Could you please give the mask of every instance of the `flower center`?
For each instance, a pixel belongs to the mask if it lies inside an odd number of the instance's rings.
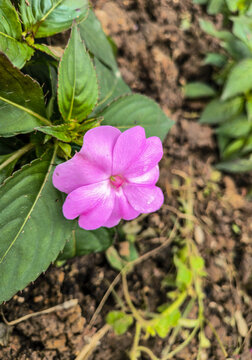
[[[112,185],[116,188],[119,188],[124,182],[124,180],[122,176],[118,175],[112,175],[114,176],[110,176],[110,181]]]

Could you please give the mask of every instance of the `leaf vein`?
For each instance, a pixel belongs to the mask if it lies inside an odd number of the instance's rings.
[[[39,191],[32,205],[30,210],[24,220],[24,221],[17,234],[7,249],[0,260],[0,264],[3,262],[6,257],[18,238],[31,215],[31,214],[37,203],[40,197],[46,183],[48,179],[52,166],[53,166],[56,155],[57,150],[57,146],[56,145],[53,153],[52,158],[49,164],[48,169],[45,175],[45,177],[42,183]]]
[[[45,124],[50,126],[51,125],[50,121],[38,114],[31,110],[31,109],[23,107],[23,106],[13,102],[12,101],[5,98],[1,96],[0,95],[0,100],[21,110],[35,117]]]

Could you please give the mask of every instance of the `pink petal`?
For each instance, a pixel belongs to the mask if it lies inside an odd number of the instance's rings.
[[[126,184],[124,188],[124,192],[129,202],[134,209],[142,213],[148,213],[157,211],[163,204],[164,198],[162,191],[159,187],[147,185]]]
[[[111,214],[114,204],[114,192],[112,191],[111,195],[108,197],[104,198],[102,202],[101,202],[95,207],[91,210],[81,214],[78,222],[80,227],[85,229],[86,230],[94,230],[103,226],[105,226],[106,221],[107,221]]]
[[[151,137],[146,140],[146,145],[143,151],[139,156],[130,166],[124,173],[125,178],[126,177],[131,176],[136,177],[141,175],[155,167],[161,159],[163,155],[163,149],[161,140],[157,137]]]
[[[145,148],[146,144],[145,131],[141,126],[136,126],[123,132],[118,138],[116,143],[114,147],[113,156],[113,166],[112,175],[120,175],[135,161]]]
[[[94,164],[89,161],[83,156],[78,152],[73,158],[57,166],[53,174],[53,185],[59,190],[68,194],[79,187],[102,181],[108,178],[107,174]]]
[[[109,126],[99,126],[101,127],[94,128],[90,130],[85,134],[84,139],[83,145],[79,153],[86,157],[90,162],[98,167],[105,172],[110,176],[112,169],[112,164],[113,152],[114,146],[118,138],[120,137],[121,133],[117,128]]]
[[[112,190],[109,181],[104,181],[99,183],[83,186],[76,189],[69,194],[66,199],[63,206],[63,212],[64,216],[68,219],[73,219],[77,217],[81,214],[91,211],[93,208],[97,207],[101,204],[108,198],[112,196]]]
[[[127,177],[127,181],[131,183],[139,184],[154,185],[155,185],[158,180],[159,176],[159,166],[157,165],[150,170],[142,175],[136,177],[128,176]]]
[[[111,215],[103,226],[110,227],[116,226],[120,221],[122,219],[127,220],[131,220],[135,218],[139,215],[139,212],[133,209],[131,205],[129,203],[123,192],[123,188],[120,188],[115,191],[115,200],[113,209]]]
[[[114,207],[113,208],[109,218],[107,220],[104,224],[103,226],[110,228],[116,226],[120,221],[122,217],[121,218],[120,210],[118,205],[119,205],[117,198],[115,197]]]

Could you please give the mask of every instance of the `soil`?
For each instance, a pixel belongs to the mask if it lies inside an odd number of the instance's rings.
[[[206,52],[217,50],[219,44],[199,30],[198,19],[206,16],[201,7],[192,4],[191,0],[131,0],[113,1],[97,0],[92,3],[106,33],[112,37],[118,48],[118,62],[124,78],[134,91],[145,94],[155,99],[167,114],[176,121],[165,142],[165,154],[161,164],[160,184],[165,194],[165,204],[159,212],[141,217],[131,225],[136,235],[136,243],[140,254],[146,253],[164,242],[180,210],[179,191],[174,184],[183,185],[182,176],[190,180],[194,214],[199,222],[194,231],[194,240],[205,261],[207,274],[204,284],[206,317],[215,329],[230,359],[252,360],[249,330],[252,323],[251,301],[252,291],[251,279],[252,249],[251,243],[252,233],[252,203],[246,200],[247,191],[252,182],[252,175],[232,176],[214,171],[213,164],[219,159],[213,131],[209,128],[200,126],[196,120],[205,103],[198,101],[186,101],[183,97],[182,87],[188,80],[211,80],[211,68],[201,64]],[[25,315],[54,306],[70,299],[78,299],[78,305],[71,308],[32,318],[12,327],[8,344],[0,337],[3,346],[0,350],[0,359],[34,360],[39,359],[57,360],[74,359],[83,347],[104,324],[106,313],[118,308],[113,296],[109,297],[91,328],[87,326],[110,284],[119,272],[112,269],[103,254],[95,254],[71,260],[59,268],[53,266],[35,282],[3,306],[4,315],[10,321]],[[161,287],[161,280],[172,271],[172,246],[167,246],[159,253],[138,265],[128,277],[128,284],[132,299],[138,308],[146,307],[152,311],[166,300],[166,289]],[[125,360],[133,341],[133,332],[131,327],[124,336],[117,337],[110,331],[101,340],[95,351],[90,355],[89,360]],[[210,327],[206,325],[206,335],[212,345],[202,353],[200,359],[220,360],[225,358],[218,342]],[[173,358],[178,360],[197,359],[197,341],[193,341],[190,345]],[[156,337],[143,342],[159,357],[166,341]],[[120,282],[116,288],[120,296],[122,292]],[[177,346],[183,338],[178,338]],[[218,24],[218,17],[213,20]],[[149,359],[143,355],[141,359]]]

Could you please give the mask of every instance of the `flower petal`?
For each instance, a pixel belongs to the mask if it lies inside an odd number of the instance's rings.
[[[110,126],[99,126],[101,127],[94,128],[90,130],[85,134],[82,147],[80,153],[92,163],[98,167],[105,172],[110,176],[112,169],[112,164],[113,152],[114,146],[118,138],[120,137],[121,133],[117,128]]]
[[[103,199],[103,201],[101,202],[91,210],[81,214],[78,222],[80,227],[85,229],[86,230],[94,230],[103,226],[105,226],[106,221],[107,221],[111,214],[114,204],[114,192],[112,191],[110,196]]]
[[[123,174],[125,170],[127,170],[130,165],[135,161],[145,148],[146,144],[145,131],[141,126],[136,126],[123,132],[118,138],[116,143],[114,147],[113,156],[113,166],[112,175],[118,175]]]
[[[122,217],[121,216],[118,202],[115,197],[114,207],[113,208],[109,218],[107,220],[102,226],[110,228],[116,226],[120,221]]]
[[[135,218],[139,215],[139,212],[133,209],[131,205],[129,203],[123,192],[122,188],[120,188],[115,191],[115,197],[114,206],[111,215],[103,226],[110,227],[116,226],[120,221],[122,219],[127,220],[131,220]]]
[[[136,159],[124,173],[125,178],[126,177],[130,176],[132,177],[136,177],[141,175],[155,167],[161,159],[163,155],[163,149],[161,140],[157,137],[151,137],[146,140],[146,145],[144,149],[137,159]]]
[[[89,161],[85,158],[78,152],[73,158],[57,166],[53,174],[53,185],[59,190],[68,194],[79,187],[102,181],[108,178],[107,174],[94,164]]]
[[[135,177],[128,176],[127,179],[128,182],[138,184],[155,185],[158,180],[159,176],[159,166],[157,165],[150,170],[142,175]]]
[[[142,213],[148,213],[157,211],[163,204],[164,198],[162,191],[159,187],[147,185],[126,184],[124,188],[124,192],[129,202],[134,209]]]
[[[110,198],[113,192],[109,183],[109,181],[104,181],[99,183],[83,186],[76,189],[69,194],[66,199],[63,206],[63,212],[64,216],[68,219],[73,219],[77,217],[81,214],[91,211],[93,208],[97,207],[101,204],[108,198]]]

